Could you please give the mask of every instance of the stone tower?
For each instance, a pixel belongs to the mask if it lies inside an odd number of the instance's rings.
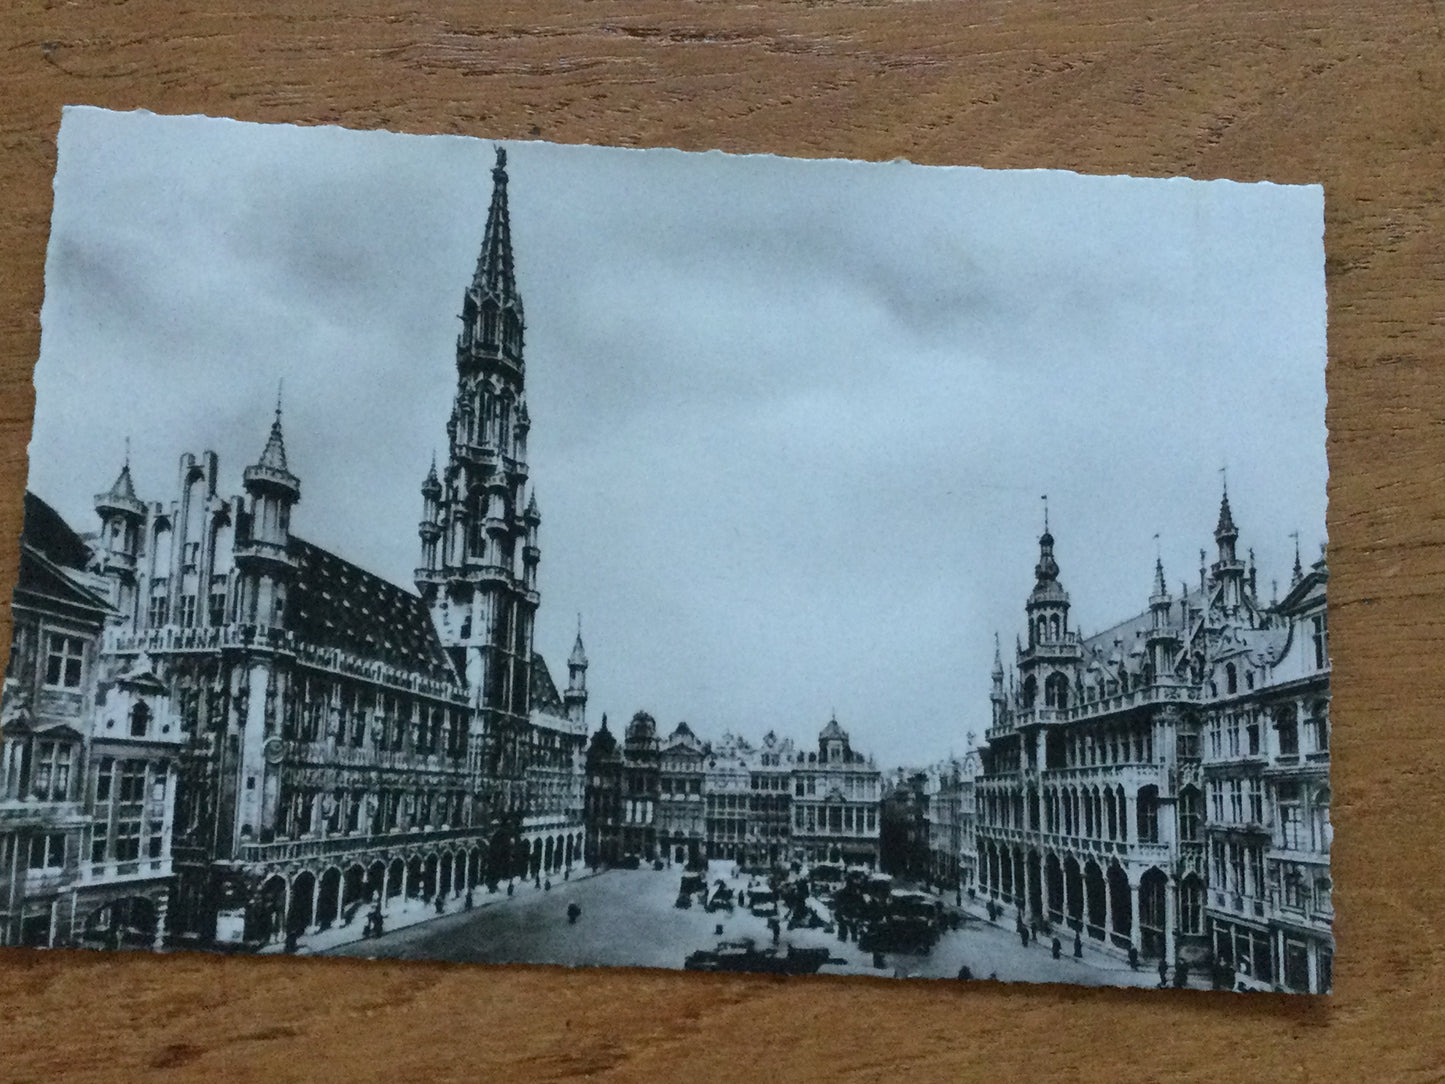
[[[488,797],[495,816],[518,812],[525,797],[525,735],[529,716],[534,617],[539,600],[536,584],[540,516],[534,495],[527,493],[527,436],[529,421],[524,396],[524,312],[515,277],[509,215],[505,149],[497,148],[490,207],[474,276],[464,292],[456,351],[457,386],[447,429],[447,456],[439,478],[434,466],[422,485],[421,558],[415,578],[442,641],[466,681],[476,713],[473,748],[480,750],[480,773],[495,789]]]

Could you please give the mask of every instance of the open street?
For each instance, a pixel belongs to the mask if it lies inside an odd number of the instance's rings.
[[[742,909],[710,914],[697,904],[683,910],[675,906],[682,869],[674,866],[663,869],[615,870],[554,884],[549,892],[522,883],[513,897],[482,895],[479,907],[329,949],[326,954],[389,959],[432,959],[477,963],[532,963],[574,966],[634,966],[678,969],[691,951],[714,947],[717,941],[752,937],[761,947],[772,942],[766,921]],[[975,978],[1096,985],[1155,986],[1158,977],[1146,968],[1134,972],[1124,963],[1089,949],[1081,960],[1068,953],[1054,961],[1044,941],[1023,948],[1007,919],[999,926],[980,918],[969,918],[959,930],[946,932],[929,955],[886,953],[882,970],[873,966],[873,956],[823,930],[783,930],[783,944],[828,947],[833,959],[819,973],[953,979],[965,965]],[[748,877],[732,878],[715,862],[710,877],[722,875],[736,888],[746,888]],[[582,909],[576,924],[569,924],[566,911],[573,902]]]

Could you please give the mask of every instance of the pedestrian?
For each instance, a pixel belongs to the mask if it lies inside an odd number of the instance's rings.
[[[1029,941],[1029,936],[1027,928],[1020,923],[1018,929],[1018,933],[1020,937],[1022,947],[1027,949]]]
[[[544,891],[550,891],[552,885],[549,877],[544,881]]]
[[[1056,935],[1052,940],[1051,950],[1052,950],[1052,959],[1057,960],[1061,958],[1062,943]]]
[[[1128,957],[1129,965],[1132,970],[1137,970],[1139,962],[1139,953],[1137,948],[1131,945],[1128,952]]]
[[[1174,983],[1175,988],[1183,989],[1187,986],[1188,974],[1188,966],[1181,960],[1176,962],[1175,970]]]
[[[1158,988],[1167,988],[1168,968],[1166,959],[1161,955],[1158,966],[1159,980],[1159,984]]]
[[[473,909],[474,905],[474,900],[473,889],[469,888],[466,893],[464,905],[466,910],[469,911]]]
[[[966,964],[960,967],[957,977],[960,980],[971,980],[973,977],[971,970]]]
[[[1074,955],[1077,959],[1082,957],[1082,945],[1081,934],[1076,930],[1074,941]]]
[[[512,897],[514,893],[514,881],[509,880],[507,888],[507,896]]]

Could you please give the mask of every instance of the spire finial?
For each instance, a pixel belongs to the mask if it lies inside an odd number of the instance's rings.
[[[1049,533],[1049,520],[1048,497],[1046,493],[1040,496],[1043,503],[1044,527],[1044,534]]]
[[[276,421],[279,423],[282,417],[283,395],[283,385],[284,377],[278,377],[276,405],[275,410]]]
[[[128,434],[124,439],[124,459],[123,464],[124,468],[128,470],[130,466],[131,452],[131,438]]]
[[[1303,577],[1303,572],[1300,551],[1300,532],[1297,530],[1290,532],[1290,536],[1294,541],[1295,547],[1294,562],[1292,572],[1292,584],[1297,584]]]

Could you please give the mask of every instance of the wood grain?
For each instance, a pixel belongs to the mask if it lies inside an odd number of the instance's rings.
[[[1440,198],[1445,169],[1445,11],[1439,1],[1391,2],[961,0],[957,2],[724,4],[687,2],[382,5],[294,0],[257,9],[148,3],[10,3],[0,36],[0,536],[18,533],[58,114],[65,102],[427,132],[1006,166],[1324,183],[1326,192],[1330,335],[1329,424],[1338,961],[1333,1000],[841,980],[791,982],[662,973],[472,968],[337,961],[0,953],[0,1077],[11,1081],[67,1079],[369,1080],[524,1079],[929,1079],[1426,1080],[1445,1076],[1445,921],[1442,651],[1445,631],[1445,211]],[[15,547],[0,544],[0,581],[14,578]]]

